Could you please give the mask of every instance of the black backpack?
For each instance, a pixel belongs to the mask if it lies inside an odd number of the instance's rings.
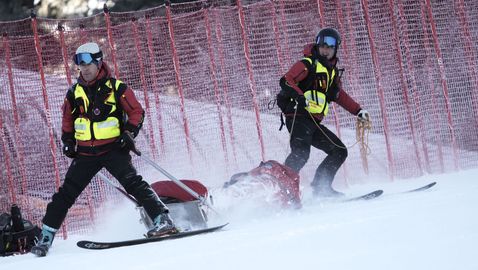
[[[38,226],[34,225],[28,220],[20,219],[23,223],[23,230],[17,231],[14,230],[14,226],[12,220],[12,215],[8,213],[0,213],[0,256],[8,256],[16,254],[22,254],[30,252],[31,247],[35,245],[35,242],[38,238],[41,232],[41,230]]]

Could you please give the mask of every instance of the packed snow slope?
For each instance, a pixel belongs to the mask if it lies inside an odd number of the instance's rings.
[[[131,204],[126,201],[121,205],[112,206],[111,214],[104,217],[94,235],[72,236],[66,240],[56,239],[47,257],[38,258],[31,254],[0,258],[1,269],[82,269],[136,269],[202,269],[209,270],[238,269],[242,270],[263,269],[329,269],[379,270],[448,269],[473,270],[478,268],[478,169],[440,175],[430,175],[415,179],[400,180],[387,184],[379,184],[386,192],[382,197],[369,201],[338,203],[315,201],[304,188],[304,205],[302,209],[282,211],[257,199],[249,200],[244,197],[234,197],[220,190],[213,190],[216,209],[231,223],[222,231],[182,239],[100,251],[83,250],[75,246],[79,239],[106,240],[122,240],[141,237],[144,232],[144,226],[138,223],[139,215]],[[437,185],[429,191],[403,194],[398,192],[425,184],[431,181],[438,181]],[[356,194],[379,187],[370,185],[349,188],[346,192]]]

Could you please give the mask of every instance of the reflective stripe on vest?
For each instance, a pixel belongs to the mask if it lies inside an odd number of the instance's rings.
[[[119,87],[122,82],[120,80],[116,80],[115,87],[113,88],[109,79],[105,84],[111,91],[104,103],[108,105],[112,106],[108,116],[105,120],[98,122],[93,122],[87,117],[88,107],[90,103],[83,87],[79,84],[76,85],[74,92],[75,100],[79,98],[83,99],[84,114],[80,114],[78,118],[76,118],[74,122],[75,134],[75,139],[82,141],[88,141],[94,138],[97,139],[109,139],[117,137],[120,135],[120,120],[116,117],[112,115],[117,109],[114,91],[119,88]]]
[[[325,117],[328,113],[329,108],[325,93],[326,93],[333,82],[335,77],[335,69],[332,69],[331,75],[326,68],[318,61],[315,62],[316,67],[315,74],[326,74],[327,80],[325,88],[325,92],[322,92],[317,89],[308,89],[304,91],[304,96],[308,101],[308,105],[305,109],[311,113],[316,114],[322,113]],[[308,58],[303,59],[306,60],[312,65],[312,59]],[[319,83],[322,88],[322,81],[319,81]]]

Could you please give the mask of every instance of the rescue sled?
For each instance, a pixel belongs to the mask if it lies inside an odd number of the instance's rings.
[[[152,188],[162,201],[169,208],[170,214],[176,226],[177,226],[182,230],[203,229],[208,227],[207,224],[208,219],[207,216],[208,210],[203,201],[199,200],[193,196],[174,182],[169,180],[162,180],[151,184]],[[195,192],[201,197],[208,200],[208,190],[203,184],[196,180],[178,180],[182,183]],[[148,231],[153,227],[153,223],[142,206],[137,206],[141,217],[141,221],[145,226]]]
[[[108,242],[101,242],[89,240],[84,240],[77,242],[77,247],[93,250],[98,250],[114,248],[144,244],[187,237],[217,231],[224,227],[229,223],[208,224],[207,209],[217,213],[207,201],[208,197],[208,192],[206,187],[196,180],[179,180],[173,177],[172,181],[159,181],[150,185],[153,190],[167,207],[175,225],[180,232],[172,234],[155,237],[150,237],[116,241]],[[97,174],[109,184],[113,185],[116,189],[137,205],[141,216],[141,221],[149,231],[153,227],[151,219],[147,214],[144,209],[134,198],[119,187],[115,185],[106,177],[102,173]]]
[[[197,180],[179,180],[164,169],[147,156],[143,155],[137,148],[133,147],[131,151],[141,158],[169,179],[169,180],[160,181],[150,184],[152,188],[159,197],[166,205],[169,209],[170,214],[176,227],[181,231],[188,231],[209,228],[207,215],[208,209],[216,213],[218,212],[213,209],[212,204],[208,202],[208,195],[207,188]],[[114,184],[106,177],[102,173],[97,174],[109,184],[113,186],[136,204],[141,216],[141,221],[149,231],[153,227],[153,223],[151,219],[147,214],[142,206],[130,195]]]
[[[211,210],[215,212],[211,205],[207,200],[212,200],[208,193],[207,189],[203,184],[196,180],[182,180],[174,179],[174,181],[167,180],[159,181],[152,183],[151,187],[161,200],[170,209],[170,214],[176,226],[180,229],[186,231],[197,229],[203,229],[208,227],[207,221],[208,221],[207,213]],[[143,223],[147,230],[151,229],[153,225],[152,221],[144,209],[135,198],[126,192],[125,190],[114,183],[102,173],[98,173],[98,176],[121,193],[127,198],[134,203],[139,211],[141,217],[140,222]]]

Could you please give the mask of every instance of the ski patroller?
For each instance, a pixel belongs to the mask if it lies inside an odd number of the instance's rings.
[[[113,242],[100,242],[85,240],[77,242],[77,246],[81,248],[93,250],[98,250],[115,248],[143,244],[156,242],[168,240],[177,239],[200,234],[208,233],[219,230],[229,224],[227,223],[220,225],[206,228],[197,230],[193,230],[181,232],[165,236],[149,238],[141,238],[129,240]]]

